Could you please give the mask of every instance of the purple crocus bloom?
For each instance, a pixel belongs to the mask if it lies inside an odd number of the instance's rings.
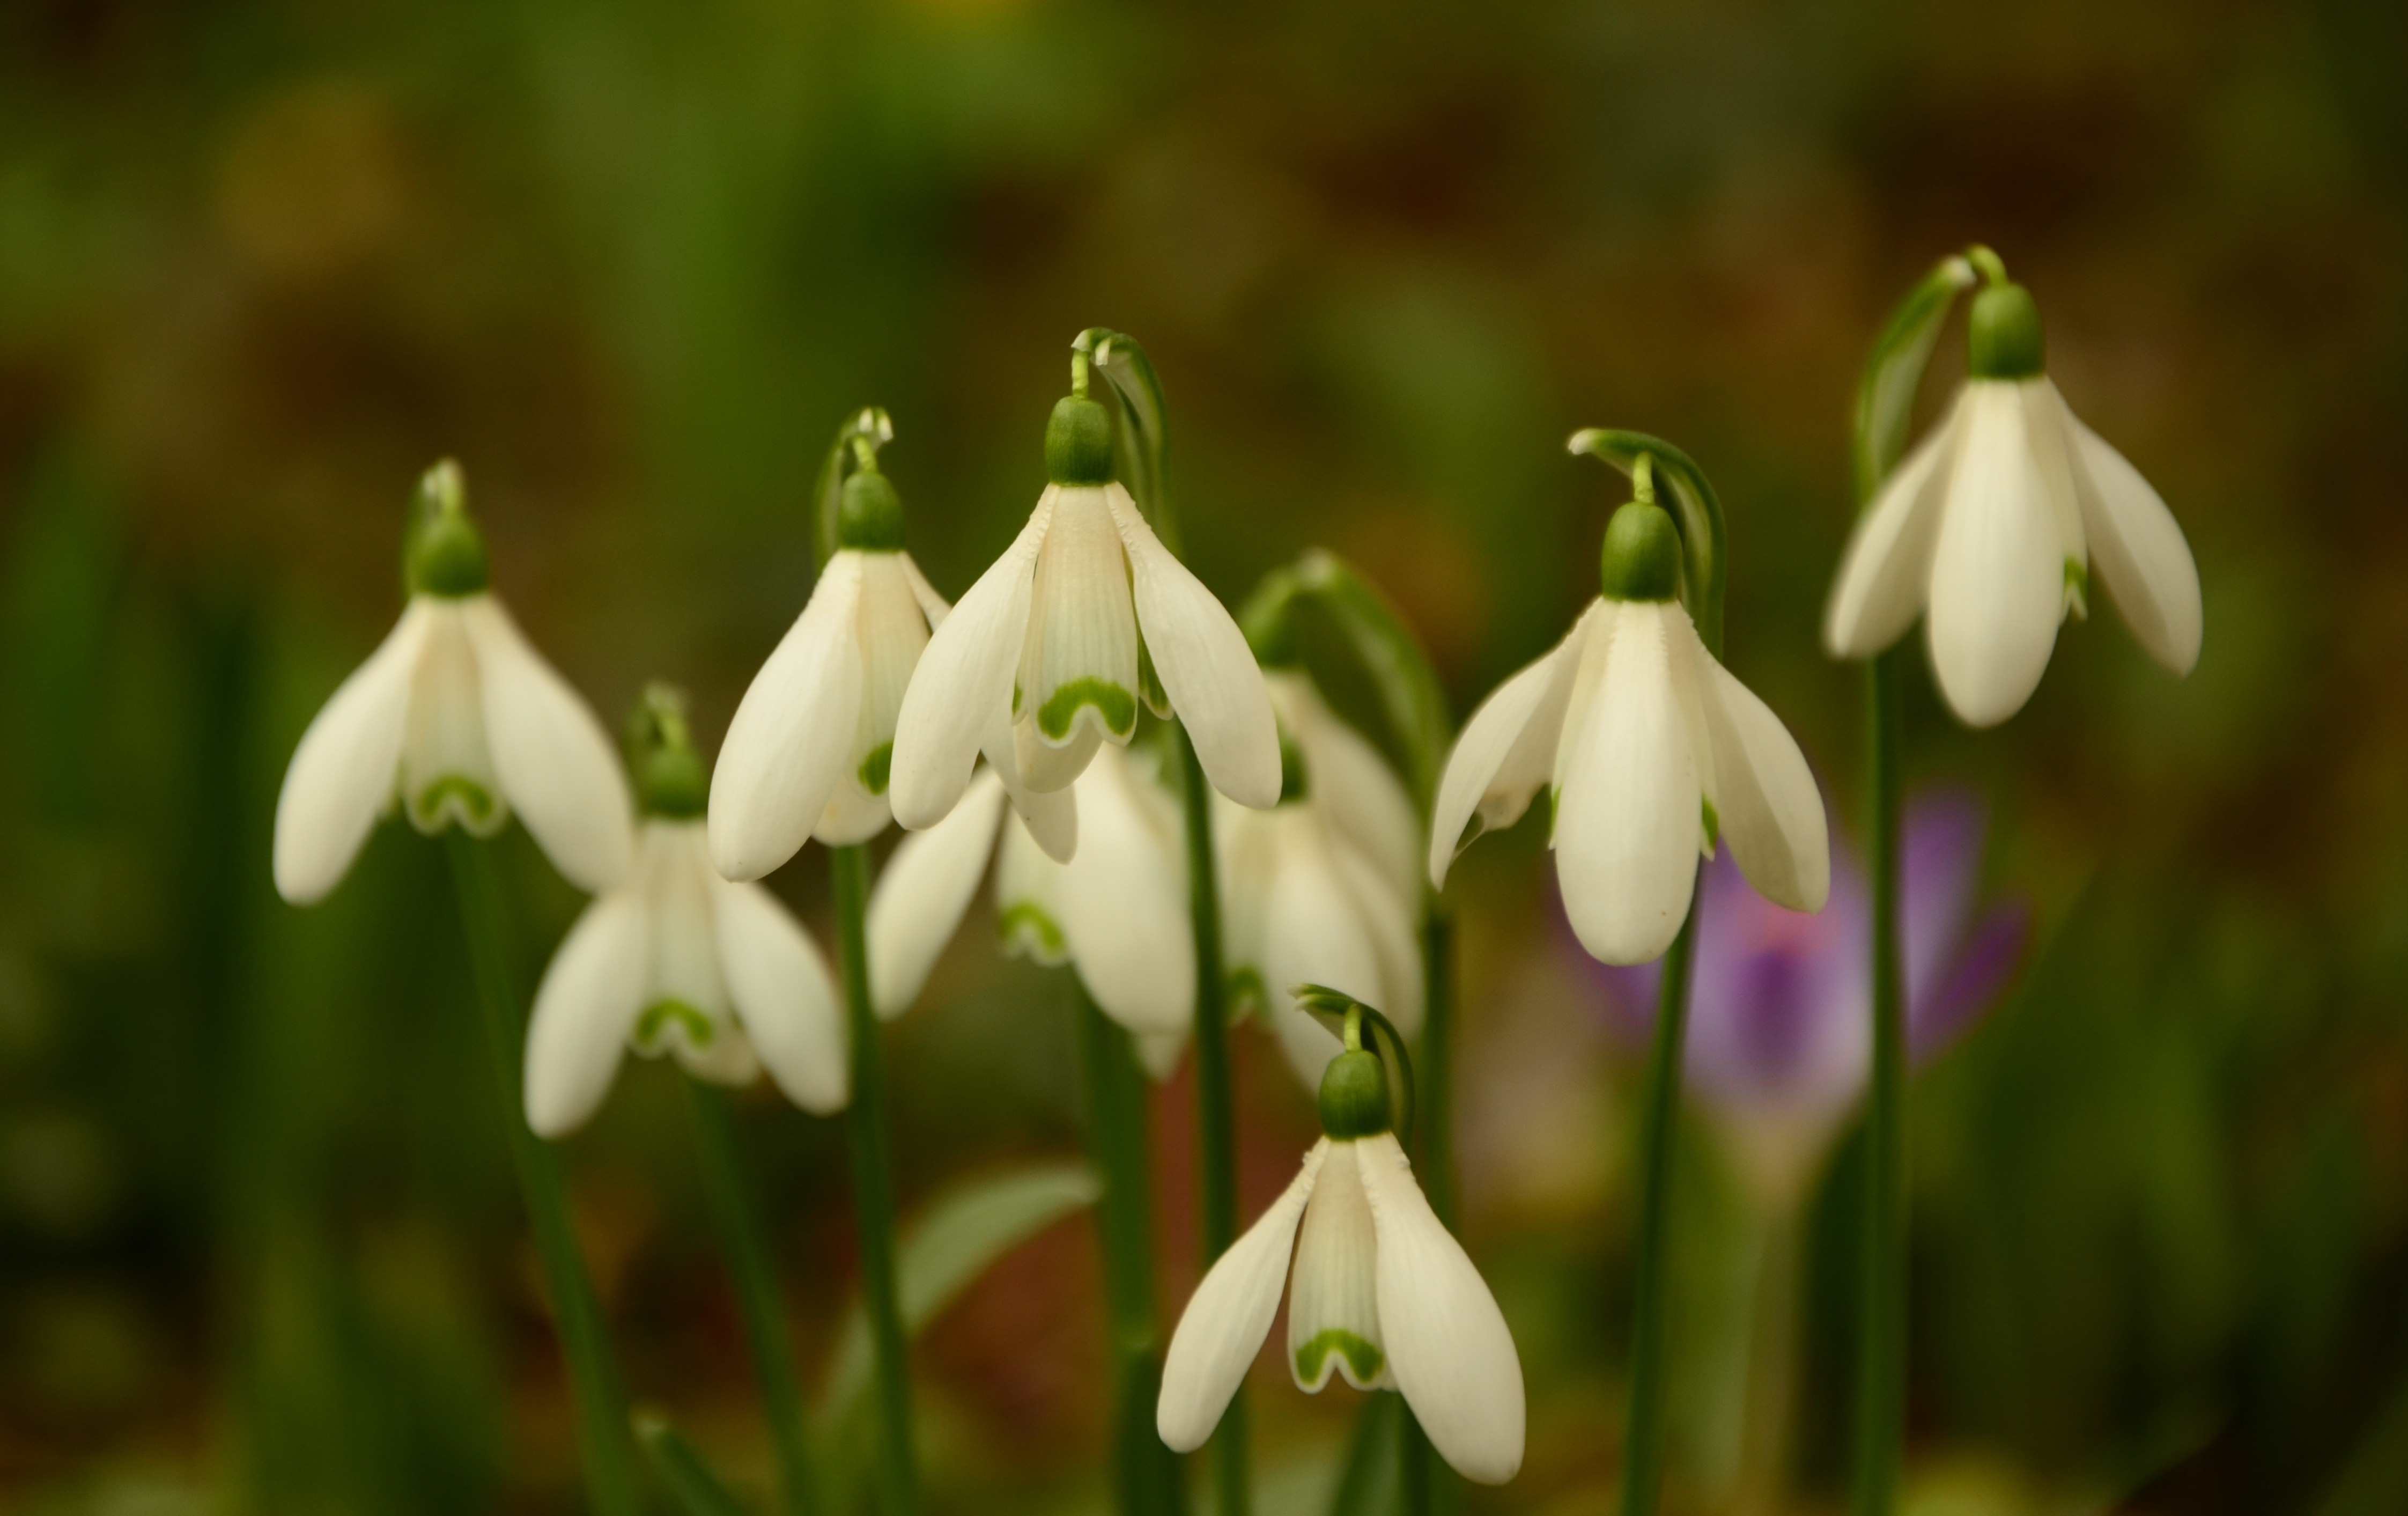
[[[1796,1200],[1865,1085],[1870,1059],[1870,897],[1863,869],[1842,849],[1834,849],[1829,903],[1818,916],[1785,910],[1756,894],[1723,850],[1705,869],[1684,1061],[1689,1083],[1736,1144],[1738,1157],[1769,1199]],[[1901,896],[1910,1057],[1926,1060],[1945,1046],[1991,1003],[2015,967],[2028,935],[2028,910],[2012,902],[1973,918],[1973,894],[1985,825],[1980,801],[1959,791],[1922,798],[1906,810]],[[1579,957],[1606,985],[1616,1029],[1641,1042],[1653,1027],[1661,962],[1622,968],[1599,964]]]

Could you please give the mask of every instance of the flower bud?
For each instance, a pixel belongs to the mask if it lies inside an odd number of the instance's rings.
[[[681,693],[672,686],[656,681],[648,686],[627,722],[626,745],[638,807],[644,816],[689,821],[705,816],[710,787],[710,773],[691,744]]]
[[[1099,485],[1111,482],[1115,472],[1112,422],[1101,403],[1074,394],[1057,402],[1047,426],[1045,450],[1049,476],[1054,484]]]
[[[868,467],[853,473],[843,484],[838,510],[838,539],[839,548],[879,552],[896,552],[903,548],[903,511],[898,493],[882,472]]]
[[[1604,539],[1600,562],[1602,595],[1615,600],[1663,601],[1676,599],[1680,581],[1682,545],[1677,529],[1668,513],[1650,501],[1639,500],[1620,506],[1610,522]]]
[[[1328,1063],[1321,1082],[1318,1104],[1324,1133],[1332,1139],[1348,1140],[1374,1135],[1390,1130],[1389,1093],[1385,1072],[1378,1057],[1368,1050],[1345,1050]]]
[[[2001,282],[1982,290],[1972,299],[1969,323],[1969,366],[1971,378],[2015,381],[2039,377],[2044,370],[2044,337],[2035,300],[2022,285]]]
[[[456,599],[481,593],[488,585],[488,560],[481,535],[465,509],[465,481],[457,464],[447,458],[431,467],[421,479],[409,513],[404,545],[405,585],[409,593]]]

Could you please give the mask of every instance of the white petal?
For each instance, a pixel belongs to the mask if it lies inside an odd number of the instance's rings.
[[[1137,618],[1156,672],[1212,787],[1241,804],[1265,810],[1277,802],[1282,786],[1276,723],[1263,676],[1240,630],[1219,600],[1159,542],[1124,489],[1115,483],[1105,491],[1130,564]]]
[[[909,553],[898,551],[896,556],[915,599],[920,606],[927,627],[932,629],[940,625],[950,613],[950,605],[932,586]]]
[[[1958,717],[1972,727],[1995,726],[2021,709],[2046,668],[2064,609],[2064,554],[2046,483],[2030,444],[2024,404],[2016,385],[1999,382],[1969,383],[1969,408],[1935,545],[1927,628],[1933,663],[1943,694]]]
[[[724,878],[756,879],[786,862],[809,838],[842,779],[862,705],[863,666],[859,622],[863,554],[841,551],[831,559],[804,608],[747,688],[728,729],[714,768],[707,813],[712,859]]]
[[[1318,1393],[1335,1371],[1359,1391],[1382,1388],[1389,1381],[1376,1301],[1376,1233],[1363,1187],[1356,1142],[1333,1142],[1303,1219],[1297,1241],[1289,1303],[1288,1364],[1297,1388]]]
[[[1699,687],[1709,730],[1713,795],[1721,833],[1748,881],[1767,899],[1793,910],[1819,912],[1828,898],[1829,883],[1828,823],[1817,787],[1795,739],[1764,702],[1720,665],[1686,628],[1687,668]]]
[[[2057,404],[2071,448],[2075,483],[2088,533],[2089,549],[2102,580],[2136,639],[2153,657],[2180,676],[2196,664],[2202,636],[2201,597],[2195,562],[2183,533],[2157,491],[2120,454],[2084,425],[2059,399]]]
[[[1262,960],[1256,965],[1266,988],[1271,1024],[1291,1063],[1309,1090],[1316,1090],[1327,1064],[1341,1048],[1337,1037],[1295,1003],[1286,988],[1303,982],[1327,985],[1384,1010],[1381,956],[1343,881],[1317,817],[1292,804],[1275,814],[1282,824],[1267,895],[1262,903]]]
[[[1377,1236],[1376,1298],[1392,1375],[1435,1448],[1465,1478],[1494,1485],[1512,1480],[1523,1462],[1526,1422],[1525,1390],[1514,1342],[1496,1302],[1464,1250],[1431,1211],[1394,1135],[1384,1133],[1357,1143],[1362,1177]]]
[[[1452,860],[1471,839],[1464,831],[1477,812],[1481,832],[1512,825],[1526,808],[1533,795],[1553,777],[1559,735],[1582,651],[1605,602],[1594,601],[1561,643],[1493,691],[1474,712],[1456,740],[1444,768],[1433,811],[1426,871],[1433,888],[1441,888]]]
[[[1257,991],[1267,989],[1261,981],[1263,931],[1284,807],[1260,812],[1238,804],[1215,793],[1212,834],[1216,856],[1216,882],[1222,904],[1223,956],[1230,975],[1253,978]],[[1227,1009],[1232,1018],[1245,1015],[1245,1005],[1234,1003]],[[1276,1008],[1267,1003],[1261,1008],[1267,1012]]]
[[[2016,386],[2024,406],[2027,434],[2036,467],[2044,484],[2052,518],[2057,528],[2061,557],[2070,565],[2086,566],[2088,559],[2086,534],[2072,469],[2071,442],[2064,425],[2070,414],[2051,383],[2044,377],[2019,382]]]
[[[991,768],[1000,778],[1011,804],[1039,847],[1056,862],[1068,862],[1075,854],[1079,836],[1075,787],[1069,787],[1040,792],[1030,787],[1021,773],[1008,706],[997,706],[982,749]]]
[[[668,1044],[707,1048],[733,1020],[727,987],[723,977],[715,921],[715,887],[721,882],[710,864],[700,822],[649,819],[638,830],[637,877],[646,902],[650,937],[645,1002],[647,1007],[671,1000],[709,1019],[710,1032],[690,1037],[683,1019],[670,1020],[663,1029]],[[662,1051],[658,1045],[644,1047],[647,1052]]]
[[[1025,717],[1012,722],[1014,769],[1023,785],[1035,794],[1056,793],[1070,787],[1085,771],[1097,750],[1105,744],[1107,733],[1101,726],[1088,717],[1088,708],[1083,708],[1072,719],[1065,744],[1055,744],[1044,740],[1035,720]]]
[[[1070,946],[1062,902],[1064,875],[1068,866],[1047,856],[1015,814],[1005,820],[997,845],[996,901],[1000,946],[1008,955],[1024,956],[1039,964],[1056,966],[1070,961]]]
[[[539,1136],[556,1139],[579,1128],[590,1118],[609,1089],[643,999],[648,937],[643,902],[634,890],[603,893],[588,905],[553,956],[538,990],[529,1026],[524,1069],[523,1101],[529,1127]]]
[[[480,838],[494,835],[506,826],[510,815],[488,741],[477,655],[467,630],[463,601],[428,597],[423,643],[414,663],[397,781],[406,816],[420,833],[433,837],[456,824]]]
[[[860,564],[860,587],[854,617],[862,674],[853,735],[825,809],[812,833],[830,847],[866,842],[883,829],[892,816],[886,797],[896,721],[913,670],[929,638],[929,623],[902,555],[897,552],[855,553]]]
[[[942,819],[968,787],[973,764],[999,710],[1008,713],[1013,681],[1028,624],[1033,567],[1050,522],[1053,494],[1049,488],[1017,539],[964,596],[934,633],[916,668],[898,715],[888,797],[898,825],[923,830]]]
[[[1179,1453],[1192,1451],[1207,1441],[1263,1343],[1276,1313],[1298,1222],[1331,1145],[1325,1137],[1306,1156],[1297,1177],[1253,1226],[1215,1262],[1186,1306],[1167,1352],[1157,1409],[1157,1431],[1165,1444]]]
[[[1382,998],[1372,1002],[1407,1038],[1418,1035],[1424,1023],[1426,989],[1416,918],[1397,902],[1388,880],[1383,878],[1376,867],[1341,837],[1331,837],[1331,855],[1381,966]]]
[[[1338,835],[1369,858],[1407,912],[1417,915],[1424,887],[1421,866],[1426,851],[1416,805],[1389,762],[1372,744],[1327,708],[1308,676],[1288,673],[1266,676],[1272,687],[1274,703],[1290,727],[1304,756],[1311,798]]]
[[[1835,657],[1867,657],[1896,642],[1924,609],[1929,585],[1931,558],[1952,466],[1969,409],[1972,385],[1960,392],[1947,418],[1928,434],[1885,480],[1870,507],[1859,514],[1842,556],[1824,617],[1823,636],[1826,648]]]
[[[1670,946],[1687,914],[1697,870],[1702,792],[1687,722],[1675,684],[1669,638],[1679,607],[1671,603],[1630,602],[1620,607],[1599,686],[1579,732],[1569,732],[1554,838],[1560,888],[1568,917],[1587,951],[1608,963],[1636,963],[1658,957]]]
[[[1180,836],[1152,775],[1118,748],[1103,749],[1079,785],[1082,839],[1078,854],[1061,869],[1057,891],[1061,919],[1075,969],[1096,1004],[1116,1021],[1136,1032],[1175,1033],[1189,1028],[1195,1011],[1196,964]]]
[[[914,1003],[971,901],[994,850],[1004,790],[991,770],[976,778],[957,806],[933,829],[905,835],[889,859],[876,885],[867,912],[866,937],[874,1004],[881,1018],[896,1018]]]
[[[1138,635],[1126,558],[1103,487],[1058,486],[1053,490],[1053,515],[1033,575],[1028,630],[1020,657],[1015,718],[1024,772],[1034,787],[1058,790],[1077,776],[1085,759],[1056,774],[1030,751],[1032,744],[1090,754],[1105,735],[1125,743],[1134,731],[1138,704]]]
[[[716,900],[719,949],[728,989],[750,1042],[780,1090],[796,1105],[813,1114],[827,1115],[844,1107],[849,1096],[849,1063],[844,1022],[836,987],[824,957],[803,926],[762,886],[720,882]]]
[[[762,1065],[754,1048],[740,1024],[731,1018],[717,1028],[709,1047],[698,1049],[682,1037],[673,1040],[669,1047],[682,1070],[692,1077],[731,1088],[746,1088],[760,1076]]]
[[[1182,1031],[1178,1032],[1150,1032],[1134,1034],[1133,1039],[1136,1058],[1151,1077],[1158,1083],[1168,1081],[1176,1072],[1184,1051],[1188,1032]]]
[[[309,723],[294,751],[279,797],[274,828],[273,874],[279,893],[290,902],[305,906],[323,897],[340,881],[394,790],[414,669],[430,619],[426,601],[414,598],[393,630],[367,660],[351,673]]]
[[[584,700],[528,645],[499,603],[488,595],[463,601],[462,616],[477,656],[487,739],[504,795],[561,874],[588,891],[602,891],[625,877],[631,865],[633,830],[631,796],[614,745]]]

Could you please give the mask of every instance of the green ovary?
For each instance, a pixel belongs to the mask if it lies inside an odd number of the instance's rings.
[[[663,1045],[664,1035],[672,1024],[682,1029],[689,1046],[697,1051],[708,1048],[715,1038],[715,1028],[710,1018],[695,1006],[675,998],[665,998],[648,1005],[639,1017],[635,1034],[636,1045],[647,1053],[657,1052]]]
[[[1358,1385],[1373,1384],[1384,1367],[1384,1355],[1378,1346],[1344,1328],[1328,1328],[1319,1333],[1296,1350],[1297,1376],[1308,1385],[1320,1379],[1326,1361],[1332,1352],[1340,1353],[1346,1361],[1352,1381]]]
[[[1092,675],[1074,680],[1058,686],[1042,705],[1038,716],[1038,725],[1045,737],[1058,743],[1068,738],[1074,718],[1081,707],[1093,706],[1102,718],[1109,731],[1116,737],[1125,736],[1133,729],[1136,715],[1136,700],[1130,691],[1119,685]]]
[[[874,749],[865,758],[856,772],[860,782],[868,794],[875,796],[884,795],[890,783],[893,743],[889,741]]]

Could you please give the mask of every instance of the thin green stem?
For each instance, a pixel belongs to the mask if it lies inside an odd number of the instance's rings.
[[[547,1292],[572,1385],[581,1458],[593,1508],[604,1516],[636,1516],[640,1509],[624,1396],[616,1372],[600,1308],[580,1251],[555,1151],[530,1131],[520,1107],[525,1028],[501,919],[499,893],[484,846],[462,830],[452,830],[446,840],[493,1067],[504,1107],[505,1120]]]
[[[1798,1344],[1799,1219],[1794,1203],[1785,1198],[1758,1212],[1755,1251],[1754,1307],[1749,1340],[1739,1461],[1732,1509],[1762,1516],[1777,1516],[1785,1504]]]
[[[1856,1459],[1852,1509],[1859,1516],[1887,1516],[1895,1510],[1903,1437],[1907,1311],[1903,979],[1899,935],[1899,859],[1903,753],[1902,666],[1907,654],[1895,647],[1875,657],[1868,666],[1869,753],[1872,913],[1872,1072],[1866,1162],[1856,1371]]]
[[[784,1510],[790,1516],[815,1516],[823,1509],[809,1447],[804,1397],[796,1372],[786,1316],[775,1269],[761,1232],[754,1198],[739,1156],[728,1099],[723,1091],[694,1078],[685,1080],[705,1197],[736,1293],[773,1445],[781,1471]]]
[[[1182,726],[1174,738],[1181,756],[1191,917],[1196,956],[1195,1052],[1201,1177],[1203,1261],[1207,1270],[1237,1238],[1237,1205],[1233,1082],[1226,1012],[1226,991],[1212,834],[1211,790],[1191,741]],[[1218,1505],[1222,1516],[1244,1516],[1250,1507],[1245,1404],[1242,1387],[1232,1398],[1212,1440]]]
[[[1628,1395],[1621,1505],[1622,1516],[1651,1516],[1656,1508],[1662,1477],[1666,1404],[1664,1346],[1670,1205],[1691,956],[1701,902],[1693,899],[1689,915],[1662,963],[1658,1005],[1647,1068],[1641,1131],[1641,1210],[1636,1263]]]
[[[901,1318],[896,1273],[896,1208],[880,1027],[872,1004],[866,948],[866,912],[870,885],[867,847],[854,845],[830,849],[852,1059],[852,1098],[846,1113],[865,1308],[871,1329],[880,1440],[879,1475],[880,1504],[888,1516],[913,1516],[919,1504],[907,1339]]]
[[[1090,1161],[1104,1184],[1095,1209],[1105,1279],[1108,1349],[1114,1379],[1111,1476],[1117,1509],[1130,1516],[1183,1511],[1184,1494],[1179,1460],[1159,1439],[1155,1421],[1162,1374],[1162,1346],[1155,1314],[1146,1081],[1126,1032],[1106,1017],[1073,975]]]

